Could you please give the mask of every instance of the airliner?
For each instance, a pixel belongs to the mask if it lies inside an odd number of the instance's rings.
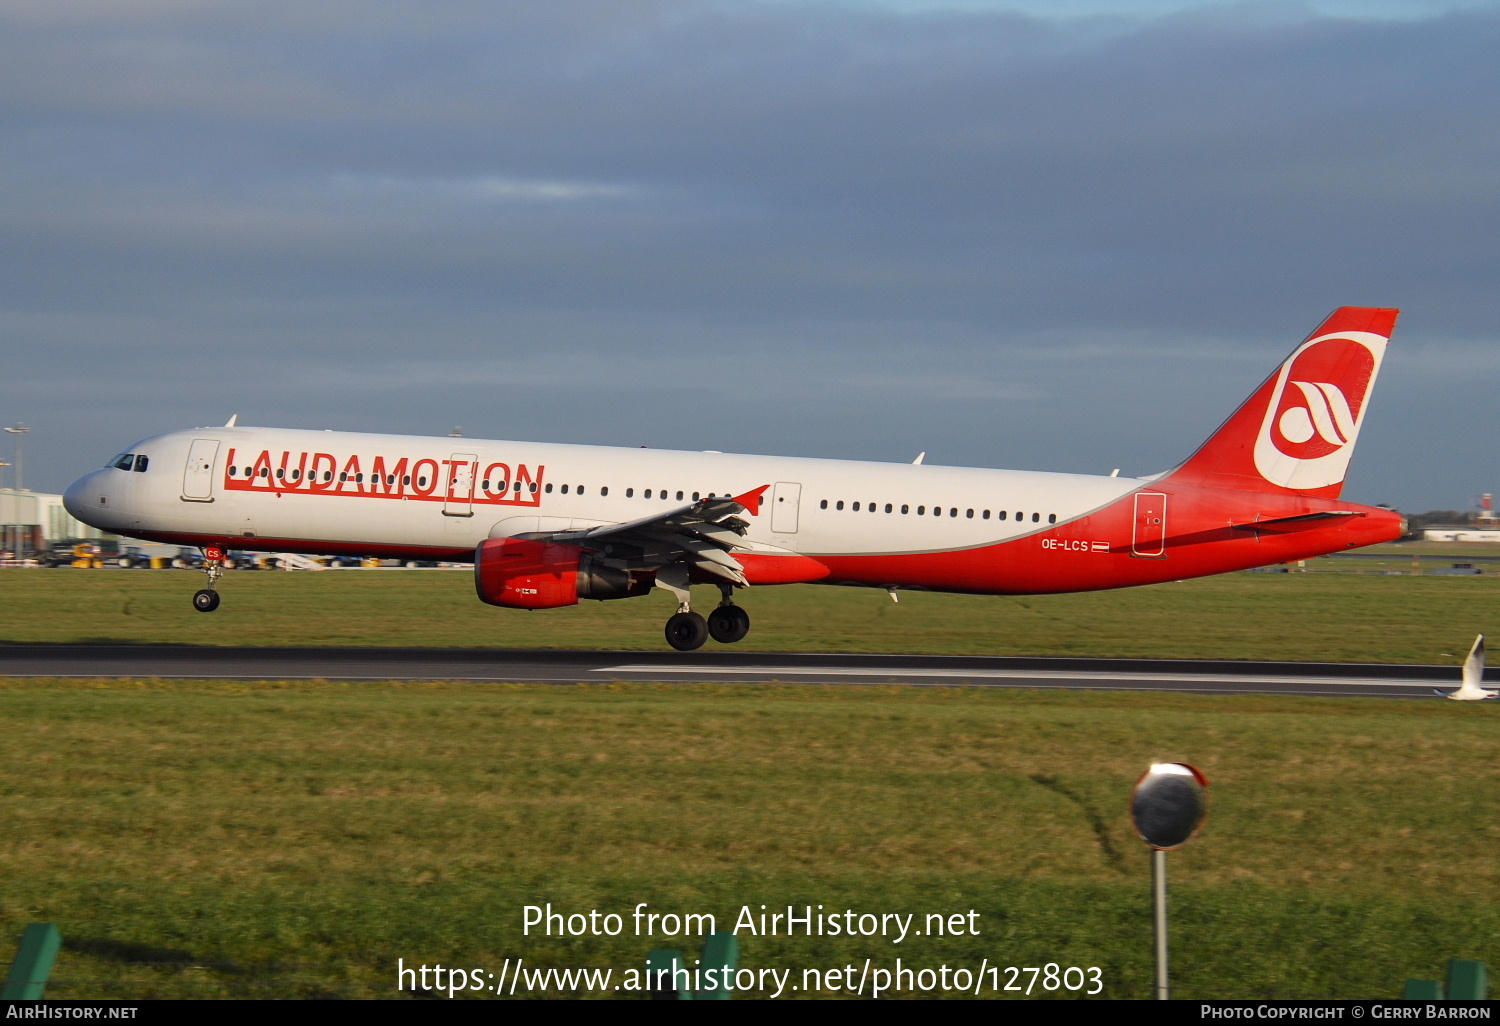
[[[1406,531],[1399,512],[1340,501],[1346,471],[1398,310],[1346,306],[1331,313],[1189,459],[1165,473],[1135,478],[904,464],[238,426],[184,430],[146,438],[68,487],[65,508],[84,523],[127,537],[201,547],[209,580],[192,600],[199,611],[215,611],[227,549],[471,562],[479,600],[505,608],[540,609],[668,592],[678,603],[665,628],[667,643],[681,652],[746,638],[751,618],[734,598],[749,586],[808,583],[975,594],[1036,594],[1111,589],[1225,573],[1394,540]],[[716,587],[720,601],[706,618],[691,607],[692,585]]]

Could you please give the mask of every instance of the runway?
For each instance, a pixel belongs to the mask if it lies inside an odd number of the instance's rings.
[[[656,652],[382,648],[246,648],[206,646],[0,645],[0,676],[276,680],[533,682],[559,684],[620,681],[661,681],[677,683],[788,683],[1160,691],[1341,696],[1434,697],[1434,688],[1453,689],[1459,685],[1459,666],[1080,659],[907,655],[857,655],[708,651],[689,653]]]

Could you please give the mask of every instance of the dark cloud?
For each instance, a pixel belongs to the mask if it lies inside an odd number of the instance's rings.
[[[1482,426],[1500,371],[1496,357],[1500,8],[1401,20],[1327,16],[1281,5],[1233,5],[1153,17],[1048,19],[983,9],[895,11],[825,3],[161,3],[19,3],[0,11],[0,417],[31,422],[29,484],[54,489],[134,436],[239,414],[247,422],[468,434],[893,459],[1086,471],[1154,472],[1183,457],[1332,306],[1353,302],[1406,308],[1355,465],[1354,497],[1421,507],[1454,505],[1498,483]]]

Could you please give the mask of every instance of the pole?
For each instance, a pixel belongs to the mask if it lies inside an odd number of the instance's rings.
[[[15,438],[16,463],[15,467],[16,491],[24,491],[23,474],[23,450],[22,443],[24,435],[31,430],[23,423],[18,423],[14,426],[2,429],[7,433],[12,434]]]
[[[1166,851],[1153,848],[1153,881],[1155,925],[1156,971],[1156,999],[1169,1000],[1168,976],[1167,891]]]

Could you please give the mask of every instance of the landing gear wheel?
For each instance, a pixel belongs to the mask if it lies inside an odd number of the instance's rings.
[[[193,605],[198,612],[211,612],[217,609],[220,603],[220,597],[215,590],[203,589],[196,592],[193,598]]]
[[[706,640],[709,632],[704,617],[697,613],[688,611],[675,613],[666,623],[665,636],[670,646],[679,651],[691,651],[700,648]]]
[[[707,629],[709,634],[715,641],[726,644],[738,642],[746,636],[750,628],[750,617],[743,608],[733,605],[717,607],[707,618]]]

